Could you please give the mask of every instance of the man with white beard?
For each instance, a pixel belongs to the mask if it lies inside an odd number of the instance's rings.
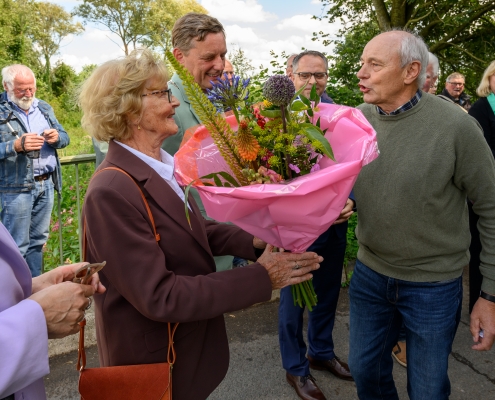
[[[33,277],[40,275],[42,267],[42,248],[48,237],[50,218],[54,200],[54,189],[61,191],[61,170],[56,149],[67,147],[70,141],[68,135],[56,119],[52,107],[47,103],[36,98],[36,79],[32,70],[25,65],[15,64],[2,69],[2,81],[5,91],[0,96],[0,215],[1,221],[11,234],[30,268]]]

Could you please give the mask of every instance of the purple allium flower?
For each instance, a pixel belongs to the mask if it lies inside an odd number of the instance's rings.
[[[291,100],[295,93],[295,87],[291,79],[284,75],[274,75],[269,78],[265,83],[263,89],[263,94],[266,99],[273,104],[279,106],[285,106],[289,104]]]

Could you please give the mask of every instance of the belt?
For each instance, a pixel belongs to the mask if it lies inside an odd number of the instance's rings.
[[[34,180],[37,181],[44,181],[50,178],[52,174],[50,171],[50,173],[46,173],[41,175],[35,176],[34,175]]]

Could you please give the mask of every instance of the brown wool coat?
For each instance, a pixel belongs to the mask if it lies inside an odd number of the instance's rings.
[[[162,178],[144,162],[116,143],[110,142],[108,155],[100,167],[117,166],[128,172],[141,187],[149,203],[161,239],[158,245],[155,241],[144,204],[134,183],[125,175],[116,171],[104,171],[93,178],[86,194],[83,216],[86,220],[87,262],[108,261],[100,274],[101,280],[108,290],[102,295],[95,295],[98,350],[101,366],[109,366],[165,362],[168,342],[167,335],[167,322],[180,322],[174,340],[177,358],[173,371],[173,400],[194,399],[205,399],[223,379],[228,369],[229,352],[223,313],[241,309],[258,302],[267,301],[271,294],[271,284],[266,270],[259,264],[222,272],[215,272],[214,255],[234,254],[247,259],[255,259],[252,236],[234,226],[203,220],[195,203],[191,200],[191,230],[186,220],[183,202]]]

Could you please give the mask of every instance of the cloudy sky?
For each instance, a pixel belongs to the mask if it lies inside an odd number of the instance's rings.
[[[303,48],[330,52],[329,47],[325,48],[321,43],[311,41],[313,32],[323,31],[333,35],[339,27],[312,19],[313,15],[325,15],[320,0],[199,0],[203,7],[207,9],[211,15],[219,19],[226,31],[228,49],[241,48],[256,68],[262,65],[268,66],[270,59],[270,49],[279,54],[283,51],[290,53],[298,52]],[[69,37],[65,39],[60,50],[60,54],[54,57],[53,61],[60,59],[72,66],[79,72],[84,65],[91,64],[99,64],[110,59],[122,56],[124,54],[119,43],[119,38],[104,30],[104,26],[86,25],[83,35]],[[73,0],[47,0],[62,6],[69,12],[81,2]]]

